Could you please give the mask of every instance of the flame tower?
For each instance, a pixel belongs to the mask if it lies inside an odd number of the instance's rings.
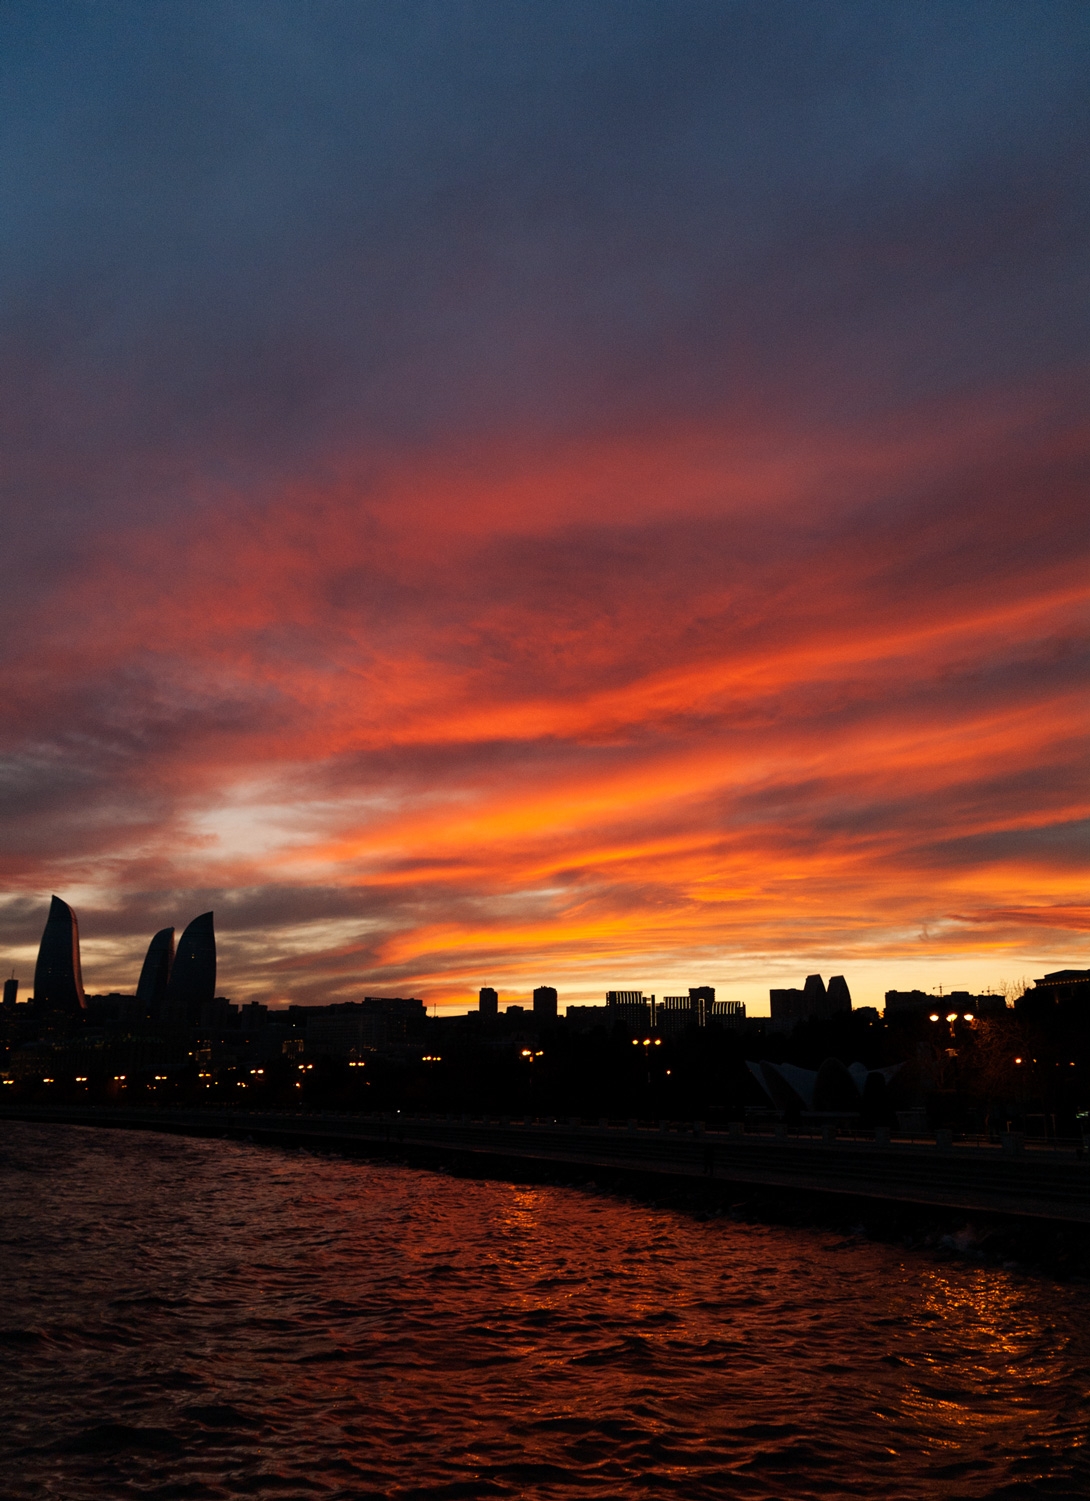
[[[34,996],[36,1005],[81,1016],[86,1005],[81,969],[78,924],[75,913],[67,903],[53,894],[48,917],[42,936],[34,974]]]
[[[198,1019],[201,1004],[214,1000],[216,979],[216,950],[212,911],[194,918],[184,930],[178,944],[166,992],[165,1013],[171,1020]]]
[[[160,1012],[167,996],[169,981],[174,958],[174,927],[168,927],[156,933],[150,943],[141,971],[136,993],[137,1000],[156,1015]]]

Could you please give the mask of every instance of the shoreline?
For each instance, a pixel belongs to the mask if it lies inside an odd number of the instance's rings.
[[[1070,1154],[1028,1153],[1020,1160],[972,1146],[961,1150],[921,1144],[770,1140],[695,1129],[665,1131],[639,1127],[449,1120],[409,1116],[358,1117],[285,1111],[111,1109],[99,1107],[25,1107],[0,1110],[0,1120],[159,1132],[245,1141],[255,1144],[398,1162],[459,1177],[586,1187],[705,1217],[833,1231],[848,1237],[844,1244],[863,1239],[1062,1279],[1090,1277],[1090,1164]]]

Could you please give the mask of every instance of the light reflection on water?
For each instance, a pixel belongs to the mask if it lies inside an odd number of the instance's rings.
[[[368,1497],[603,1497],[671,1493],[687,1498],[1081,1496],[1090,1493],[1084,1442],[1090,1405],[1090,1293],[969,1265],[946,1264],[826,1233],[704,1221],[573,1189],[458,1180],[397,1166],[338,1161],[241,1145],[72,1128],[5,1124],[0,1129],[4,1463],[4,1497]]]

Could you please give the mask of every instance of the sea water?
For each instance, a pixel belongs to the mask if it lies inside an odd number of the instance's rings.
[[[1090,1494],[1090,1289],[828,1233],[698,1218],[581,1188],[518,1185],[237,1143],[78,1127],[0,1122],[0,1495],[6,1498],[475,1498],[789,1498],[1084,1497]]]

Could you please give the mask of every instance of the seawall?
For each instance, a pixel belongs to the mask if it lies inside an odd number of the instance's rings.
[[[420,1116],[396,1114],[364,1116],[288,1111],[71,1107],[0,1110],[0,1118],[243,1138],[260,1142],[375,1155],[418,1155],[474,1163],[549,1163],[621,1173],[765,1187],[1090,1225],[1090,1159],[1069,1148],[1006,1149],[1001,1144],[845,1139],[703,1130],[700,1126],[658,1127]]]

